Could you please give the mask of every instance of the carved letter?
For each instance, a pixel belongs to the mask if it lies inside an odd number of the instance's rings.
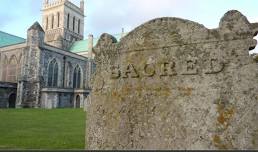
[[[152,64],[146,64],[144,67],[144,75],[148,77],[151,77],[155,75],[156,71],[155,70],[155,66]]]
[[[224,67],[225,66],[223,62],[219,62],[219,60],[215,58],[214,58],[210,60],[209,61],[208,67],[209,66],[207,70],[208,71],[204,73],[206,74],[215,74],[220,72],[223,71]]]
[[[139,75],[133,64],[129,64],[126,68],[124,72],[122,74],[123,79],[124,78],[128,78],[128,74],[130,74],[131,78],[138,78],[139,76]]]
[[[111,79],[116,79],[120,78],[121,74],[119,67],[120,66],[113,66],[109,69],[111,69]]]
[[[197,75],[198,74],[198,70],[196,66],[197,66],[197,59],[193,58],[191,58],[187,60],[186,63],[186,68],[184,73],[182,74],[185,75]]]
[[[161,72],[160,76],[173,76],[177,75],[176,71],[175,70],[175,64],[176,66],[175,62],[169,62],[171,63],[166,62],[162,64],[161,65]]]

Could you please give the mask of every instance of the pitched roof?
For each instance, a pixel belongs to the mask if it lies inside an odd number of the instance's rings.
[[[38,30],[44,32],[44,31],[40,24],[36,21],[28,30],[32,30],[33,29],[34,30]]]
[[[2,47],[12,45],[21,43],[25,43],[26,41],[26,40],[20,37],[16,36],[0,31],[0,47]]]
[[[87,39],[83,40],[74,42],[70,49],[68,50],[75,53],[85,52],[88,52],[88,41],[90,40]],[[122,34],[114,34],[116,35],[113,35],[119,42],[122,37]],[[94,38],[93,41],[93,45],[94,47],[97,43],[99,39],[100,38]],[[126,32],[125,35],[127,34]]]
[[[74,42],[69,51],[76,53],[84,52],[88,52],[88,47],[89,39],[87,39],[83,40]],[[94,37],[93,42],[94,47],[97,43],[98,39],[96,38],[95,39]]]

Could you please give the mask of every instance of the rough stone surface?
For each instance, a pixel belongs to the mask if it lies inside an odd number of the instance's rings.
[[[150,21],[140,26],[131,32],[118,43],[111,35],[103,34],[94,50],[96,55],[97,71],[92,83],[91,105],[88,109],[87,120],[87,149],[258,149],[258,64],[249,54],[249,50],[256,46],[256,42],[253,38],[258,30],[257,24],[252,24],[239,12],[234,10],[226,13],[221,20],[218,29],[208,29],[201,25],[191,21],[175,18],[161,18]]]

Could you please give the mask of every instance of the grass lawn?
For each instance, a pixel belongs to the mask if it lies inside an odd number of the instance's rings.
[[[85,149],[85,112],[81,109],[56,109],[52,110],[36,109],[10,109],[2,110],[0,108],[0,149],[41,149],[45,150],[66,149]]]

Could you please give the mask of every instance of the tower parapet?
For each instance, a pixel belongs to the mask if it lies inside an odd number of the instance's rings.
[[[82,9],[82,1],[83,1],[84,4],[84,1],[82,0],[81,0],[80,6],[78,6],[74,4],[68,0],[64,0],[66,1],[65,4],[65,5],[74,11],[77,11],[75,12],[82,14],[80,15],[84,15],[84,10],[83,10]],[[83,9],[84,9],[84,5],[83,3]]]
[[[44,0],[43,7],[43,9],[46,9],[61,5],[65,3],[65,2],[69,0],[51,0],[53,1],[49,0]]]
[[[81,0],[80,5],[81,6],[78,6],[74,4],[68,0],[51,0],[53,1],[48,0],[44,0],[43,5],[43,9],[41,10],[43,10],[55,7],[62,5],[65,5],[70,8],[79,13],[82,13],[84,16],[84,0]]]

